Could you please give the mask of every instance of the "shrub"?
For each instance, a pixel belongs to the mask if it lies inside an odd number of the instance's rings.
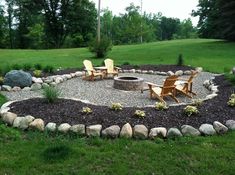
[[[29,64],[25,63],[27,64],[23,64],[23,66],[22,66],[24,71],[30,71],[32,67],[32,66],[33,65]]]
[[[38,63],[34,65],[34,68],[37,70],[42,70],[42,65]]]
[[[166,103],[162,102],[156,102],[155,107],[157,110],[165,110],[169,108]]]
[[[4,79],[1,75],[0,78],[0,85],[3,85]]]
[[[53,87],[50,86],[48,87],[43,88],[43,95],[47,102],[49,103],[53,103],[58,100],[58,98],[61,94],[61,92],[57,89]]]
[[[20,70],[22,67],[18,64],[14,64],[10,67],[14,70]]]
[[[199,112],[197,108],[198,107],[188,105],[188,107],[187,105],[184,109],[184,113],[188,116],[190,116],[194,114],[198,114]]]
[[[89,48],[90,52],[95,53],[97,58],[103,58],[107,55],[108,51],[110,51],[112,49],[112,45],[111,40],[105,37],[101,39],[99,43],[97,42],[99,41],[95,40],[89,44]]]
[[[199,107],[200,106],[202,105],[203,101],[202,99],[193,99],[192,101],[192,105],[195,106]]]
[[[93,112],[91,108],[87,107],[83,107],[82,109],[82,113],[87,114],[89,114]]]
[[[47,65],[47,66],[43,68],[43,72],[48,73],[53,73],[55,69],[53,66],[49,65]]]
[[[119,103],[112,103],[111,107],[110,108],[115,111],[119,111],[123,109],[123,106]]]
[[[37,77],[41,77],[42,73],[42,71],[40,70],[34,70],[33,73],[34,76]]]
[[[227,103],[229,106],[234,107],[235,105],[235,98],[230,98],[228,102]]]
[[[182,66],[184,64],[183,55],[181,54],[179,54],[177,61],[177,65],[180,66]]]
[[[66,159],[69,155],[71,151],[71,148],[67,146],[63,145],[57,145],[59,146],[55,145],[57,146],[53,146],[46,148],[48,149],[45,149],[43,153],[43,157],[45,161],[55,161],[62,160]]]
[[[136,110],[134,114],[136,117],[140,118],[144,118],[146,116],[145,111],[140,110]]]

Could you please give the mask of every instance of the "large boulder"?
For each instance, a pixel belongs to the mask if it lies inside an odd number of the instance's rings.
[[[5,75],[4,80],[4,84],[9,86],[13,87],[17,86],[23,88],[29,86],[31,86],[32,82],[32,76],[28,73],[21,70],[13,70],[9,72]]]
[[[216,133],[215,129],[214,128],[211,124],[202,124],[199,128],[199,130],[203,135],[208,136],[215,135]]]
[[[195,128],[189,125],[184,125],[182,126],[181,127],[181,131],[184,136],[198,136],[202,133],[198,132],[200,131]]]
[[[114,125],[112,126],[111,126],[107,128],[102,131],[102,136],[110,138],[117,138],[119,135],[120,131],[120,127],[118,125]]]
[[[228,130],[228,128],[224,125],[221,123],[217,121],[216,120],[213,124],[214,129],[215,129],[218,134],[225,134]]]
[[[128,123],[126,123],[122,128],[120,133],[120,137],[129,138],[131,138],[133,134],[132,128],[130,124]]]
[[[146,139],[148,136],[148,130],[146,126],[144,125],[135,125],[133,129],[134,133],[133,131],[134,134],[133,134],[135,138],[140,139]]]

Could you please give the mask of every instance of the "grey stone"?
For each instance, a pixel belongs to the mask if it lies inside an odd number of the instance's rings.
[[[56,123],[50,122],[46,125],[45,129],[46,131],[55,132],[56,130]]]
[[[153,70],[149,70],[148,73],[149,74],[154,74],[154,71]]]
[[[118,125],[114,125],[112,126],[111,126],[107,128],[102,131],[102,136],[110,138],[117,138],[119,135],[120,131],[120,127]]]
[[[19,128],[23,130],[27,129],[28,128],[30,123],[34,120],[34,117],[27,115],[29,116],[21,117],[17,117],[14,121],[13,123],[13,127]]]
[[[12,88],[11,87],[11,86],[6,85],[2,85],[2,91],[6,91],[10,92]]]
[[[49,84],[51,85],[50,86],[54,87],[58,84],[54,82],[53,82]]]
[[[17,86],[23,88],[27,86],[31,86],[32,82],[32,76],[28,73],[21,70],[13,70],[9,72],[5,75],[4,80],[4,84],[7,85],[11,86],[12,87]]]
[[[89,136],[95,137],[99,137],[101,133],[102,125],[98,124],[99,125],[91,125],[86,127],[86,135]]]
[[[215,121],[214,123],[213,121],[213,126],[214,128],[218,134],[223,134],[227,133],[228,129],[226,126],[221,123],[217,121]]]
[[[212,125],[210,124],[203,124],[199,127],[199,131],[204,135],[209,136],[217,134],[216,133],[216,132]]]
[[[167,129],[163,127],[156,127],[158,128],[153,128],[151,129],[149,134],[149,138],[153,139],[156,138],[165,138],[167,134]]]
[[[42,84],[42,88],[46,88],[50,86],[48,85],[50,84],[44,83]]]
[[[40,78],[32,77],[32,82],[37,83],[43,84],[41,83],[43,83],[42,78]]]
[[[44,131],[44,121],[42,119],[38,118],[39,119],[36,119],[32,122],[29,124],[29,126],[31,129],[35,129],[40,131]]]
[[[167,137],[170,138],[182,137],[182,135],[179,129],[177,128],[170,128],[167,133]]]
[[[133,134],[132,128],[130,124],[128,123],[126,123],[122,128],[120,133],[120,137],[129,138],[131,138]]]
[[[198,129],[195,128],[189,125],[185,125],[181,126],[181,131],[184,136],[197,136],[201,135],[201,134]]]
[[[181,70],[179,70],[175,72],[175,75],[180,76],[182,76],[184,72]]]
[[[9,125],[13,125],[14,120],[18,117],[17,116],[15,113],[9,112],[5,112],[7,113],[4,113],[0,116],[2,116],[3,123],[4,122]]]
[[[63,78],[59,76],[60,77],[57,77],[54,79],[55,83],[59,84],[59,83],[63,82]]]
[[[148,130],[146,126],[144,125],[135,125],[133,129],[133,134],[135,138],[140,139],[146,139],[148,136]]]
[[[67,123],[64,123],[60,125],[59,124],[58,131],[63,133],[67,133],[71,127],[72,126]]]
[[[49,77],[48,77],[44,80],[44,84],[45,83],[49,84],[53,82],[53,78]]]
[[[85,125],[83,124],[79,124],[71,126],[70,131],[77,134],[81,135],[85,135]]]
[[[32,91],[36,91],[41,89],[42,87],[43,86],[39,83],[34,83],[33,85],[32,83],[31,89]]]
[[[77,77],[81,77],[84,73],[80,71],[79,71],[75,72],[75,73]]]
[[[217,96],[219,95],[216,94],[209,94],[211,95],[207,95],[205,99],[208,100],[212,99]]]
[[[207,87],[208,89],[211,84],[210,80],[205,80],[203,84],[204,87],[205,85],[206,89]]]
[[[32,89],[29,87],[25,87],[21,90],[26,91],[30,91]]]
[[[16,86],[14,87],[10,90],[15,92],[17,91],[20,91],[21,89],[22,88]]]
[[[235,120],[227,120],[226,122],[226,126],[231,130],[235,130]]]
[[[191,75],[192,73],[193,72],[189,70],[185,70],[187,71],[184,71],[184,75]]]

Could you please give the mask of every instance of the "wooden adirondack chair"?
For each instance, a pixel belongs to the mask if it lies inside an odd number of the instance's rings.
[[[102,80],[104,75],[103,72],[99,72],[94,69],[91,61],[87,60],[84,60],[83,63],[85,67],[85,76],[82,78],[85,79],[92,80],[93,81],[95,77],[98,77],[99,76]]]
[[[191,75],[188,79],[178,79],[180,80],[176,82],[177,86],[176,84],[176,92],[179,92],[185,95],[190,98],[192,98],[192,95],[196,95],[197,94],[192,91],[193,84],[193,80],[198,74],[198,72],[197,71],[193,71]]]
[[[162,102],[166,103],[163,98],[163,97],[168,96],[169,96],[174,99],[178,104],[179,102],[179,101],[175,96],[175,87],[176,87],[175,83],[178,79],[178,76],[175,75],[167,77],[165,81],[164,82],[163,86],[159,86],[159,85],[148,82],[145,83],[148,85],[150,92],[150,98],[156,97],[157,98]]]
[[[107,76],[110,74],[114,76],[112,77],[117,76],[118,76],[118,71],[120,68],[114,66],[114,61],[111,59],[106,59],[104,60],[105,66],[107,69],[106,76]]]

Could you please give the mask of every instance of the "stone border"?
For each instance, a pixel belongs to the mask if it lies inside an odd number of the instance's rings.
[[[226,133],[230,130],[235,130],[235,120],[227,120],[225,125],[217,121],[214,121],[213,124],[203,124],[197,129],[189,125],[181,125],[180,129],[176,128],[169,128],[168,130],[164,127],[157,127],[149,129],[144,125],[135,125],[132,129],[131,124],[127,123],[120,128],[118,125],[113,125],[107,128],[103,129],[101,124],[85,126],[84,124],[77,124],[72,126],[67,123],[63,123],[58,126],[54,123],[50,122],[45,125],[44,121],[42,119],[38,118],[35,119],[33,116],[28,115],[24,117],[19,117],[15,114],[7,111],[10,111],[9,105],[14,102],[8,102],[1,106],[0,115],[2,120],[6,125],[23,130],[29,130],[27,129],[42,131],[51,132],[55,132],[57,131],[61,133],[74,133],[78,135],[92,137],[118,138],[119,137],[141,139],[169,138],[173,138],[185,136],[210,136],[218,134],[218,135],[222,135]]]
[[[21,88],[16,86],[12,88],[12,87],[5,85],[0,86],[0,91],[9,91],[7,92],[14,91],[12,92],[21,90],[30,91],[30,90],[35,91],[40,89],[44,87],[52,86],[56,86],[58,84],[68,80],[72,78],[78,77],[82,77],[84,75],[84,71],[78,71],[74,73],[60,75],[56,75],[40,78],[32,77],[32,82],[34,83],[30,86],[32,87],[24,87],[22,90]],[[181,70],[176,71],[175,73],[171,71],[166,72],[162,72],[150,70],[138,70],[134,69],[128,70],[122,70],[122,69],[118,71],[121,73],[137,73],[150,74],[166,76],[175,75],[181,76],[182,75],[190,75],[192,70],[183,71]],[[200,72],[204,70],[200,67],[198,67],[194,70],[196,70]]]

